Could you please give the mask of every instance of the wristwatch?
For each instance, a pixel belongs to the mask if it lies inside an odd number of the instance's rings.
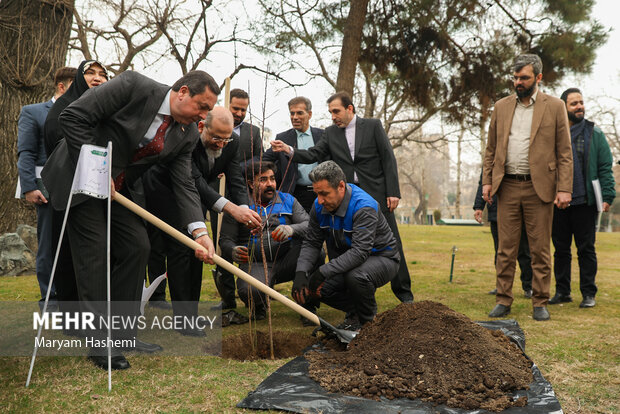
[[[194,241],[195,240],[201,237],[207,235],[208,237],[208,232],[206,231],[202,231],[200,232],[194,236],[193,237]]]

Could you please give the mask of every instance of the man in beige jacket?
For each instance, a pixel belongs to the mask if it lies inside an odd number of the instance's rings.
[[[497,275],[496,307],[489,313],[489,317],[501,317],[509,315],[513,298],[512,287],[522,222],[526,228],[531,252],[533,275],[532,287],[533,319],[547,321],[550,317],[546,307],[549,299],[551,275],[550,239],[554,203],[559,208],[566,208],[571,200],[573,168],[568,120],[563,102],[559,99],[540,92],[538,86],[542,78],[542,61],[537,55],[525,54],[517,57],[513,64],[513,80],[516,93],[500,100],[496,104],[490,122],[488,139],[483,166],[483,199],[491,204],[494,193],[498,195],[498,222],[499,244],[496,267]]]

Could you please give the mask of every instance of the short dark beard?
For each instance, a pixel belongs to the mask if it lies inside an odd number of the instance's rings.
[[[585,115],[585,111],[580,113],[580,117],[578,116],[573,112],[571,112],[567,111],[567,114],[570,121],[574,124],[576,124],[580,122],[584,119]]]
[[[525,98],[530,96],[533,94],[536,87],[536,83],[534,83],[531,87],[521,92],[516,89],[518,88],[515,88],[515,91],[518,97],[521,98]]]

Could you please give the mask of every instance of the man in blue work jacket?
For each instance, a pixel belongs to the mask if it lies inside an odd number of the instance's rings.
[[[346,183],[346,177],[341,168],[333,161],[327,161],[320,164],[310,172],[309,176],[317,197],[310,213],[310,220],[299,258],[293,288],[293,298],[302,305],[309,300],[318,299],[330,306],[346,312],[345,320],[339,327],[343,329],[357,330],[364,324],[373,320],[377,311],[375,296],[376,289],[388,283],[398,272],[400,258],[396,240],[376,201],[370,195],[354,184]],[[329,261],[313,271],[312,266],[322,249],[323,241],[327,246]]]

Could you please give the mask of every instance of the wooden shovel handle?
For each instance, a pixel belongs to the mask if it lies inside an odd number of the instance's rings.
[[[268,295],[319,326],[321,325],[318,316],[271,288],[222,258],[215,253],[213,259],[216,264],[235,275],[262,292]],[[177,240],[193,250],[198,249],[204,249],[204,247],[189,237],[163,221],[117,192],[112,199]]]

